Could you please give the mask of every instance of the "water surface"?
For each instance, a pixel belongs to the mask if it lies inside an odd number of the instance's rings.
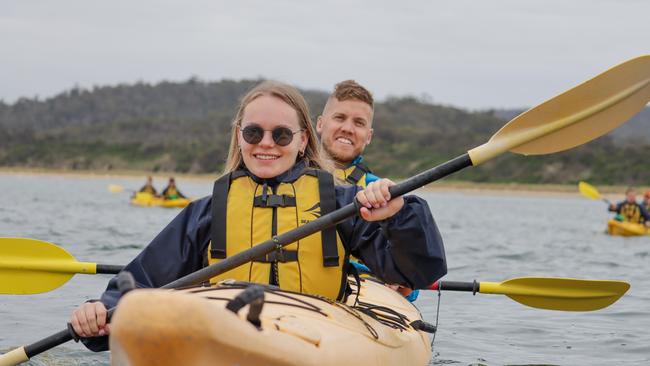
[[[462,293],[442,293],[440,301],[439,330],[435,340],[433,364],[486,365],[521,365],[542,364],[565,365],[650,365],[650,275],[650,237],[634,238],[609,237],[603,233],[608,214],[603,203],[572,196],[507,195],[502,193],[438,192],[419,192],[429,203],[444,238],[449,268],[447,279],[461,281],[499,281],[522,276],[546,276],[626,280],[632,284],[631,290],[613,306],[596,312],[561,312],[533,309],[517,303],[504,296]],[[143,183],[142,179],[0,174],[0,192],[4,193],[0,207],[0,236],[26,237],[53,242],[65,248],[78,260],[111,264],[126,264],[180,211],[173,209],[132,207],[128,203],[128,193],[108,193],[107,186],[112,183],[135,189]],[[4,352],[19,346],[32,343],[63,329],[73,309],[80,303],[100,295],[109,278],[101,275],[88,276],[78,275],[63,286],[49,293],[25,296],[0,295],[0,351]],[[81,345],[70,342],[34,358],[29,365],[104,365],[108,363],[108,353],[91,353]],[[186,195],[197,197],[208,195],[212,189],[210,181],[179,179],[179,187]],[[438,293],[426,292],[416,302],[428,322],[435,322],[438,299]]]

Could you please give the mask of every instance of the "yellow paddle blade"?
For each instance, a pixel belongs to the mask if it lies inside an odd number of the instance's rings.
[[[509,280],[500,283],[488,282],[481,282],[479,292],[493,294],[503,294],[520,303],[531,307],[543,309],[569,311],[591,311],[604,308],[616,302],[630,287],[628,283],[621,281],[587,280],[564,278],[523,277]]]
[[[625,62],[531,109],[516,117],[498,131],[487,143],[469,151],[473,165],[478,165],[506,151],[527,155],[537,155],[553,153],[569,149],[585,143],[605,134],[628,120],[646,106],[650,99],[650,55],[644,55]]]
[[[25,238],[0,238],[0,294],[33,294],[46,292],[59,287],[65,283],[76,273],[87,273],[92,274],[96,273],[96,263],[77,262],[71,254],[59,246],[43,241]]]
[[[581,194],[586,197],[592,199],[596,200],[600,200],[603,198],[602,197],[597,189],[593,186],[583,181],[580,181],[578,187]]]
[[[108,186],[108,190],[113,193],[119,193],[123,191],[124,191],[124,189],[123,187],[119,185],[112,184]]]

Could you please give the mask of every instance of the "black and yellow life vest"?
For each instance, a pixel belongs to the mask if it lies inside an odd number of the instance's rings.
[[[178,189],[174,187],[167,187],[164,192],[164,198],[167,199],[175,199],[180,198],[181,194],[180,196]]]
[[[222,177],[215,182],[212,200],[212,239],[208,247],[208,263],[212,264],[248,249],[273,237],[298,227],[336,209],[333,175],[319,170],[307,169],[293,181],[279,183],[273,188],[264,183],[258,183],[244,171],[236,171]],[[254,261],[224,273],[211,279],[212,283],[227,279],[277,285],[282,289],[324,296],[333,299],[342,299],[347,282],[344,268],[347,262],[347,253],[334,227],[311,235]]]
[[[624,202],[620,208],[620,214],[624,217],[625,221],[636,223],[644,223],[645,221],[644,217],[642,216],[640,207],[636,203]]]
[[[144,185],[139,191],[139,192],[153,194],[151,195],[156,195],[157,192],[156,191],[154,187],[150,185]]]
[[[338,179],[346,181],[354,185],[357,185],[366,188],[366,174],[371,172],[367,166],[362,163],[359,163],[344,169],[337,169],[334,171],[335,175]]]

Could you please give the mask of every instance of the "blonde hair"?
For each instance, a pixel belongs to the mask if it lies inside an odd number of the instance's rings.
[[[311,120],[308,106],[304,98],[297,89],[287,84],[275,81],[264,81],[256,86],[243,97],[231,127],[231,140],[227,159],[222,175],[230,173],[240,168],[243,164],[243,159],[242,157],[237,134],[237,129],[241,124],[245,108],[254,100],[262,96],[272,96],[280,99],[289,105],[296,111],[298,118],[300,127],[307,136],[307,144],[301,158],[300,154],[297,158],[306,161],[306,166],[331,172],[333,171],[333,163],[326,155],[321,152]]]

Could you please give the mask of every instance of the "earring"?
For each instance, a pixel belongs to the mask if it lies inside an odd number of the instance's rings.
[[[299,151],[299,156],[300,158],[304,157],[305,152],[303,151]]]

